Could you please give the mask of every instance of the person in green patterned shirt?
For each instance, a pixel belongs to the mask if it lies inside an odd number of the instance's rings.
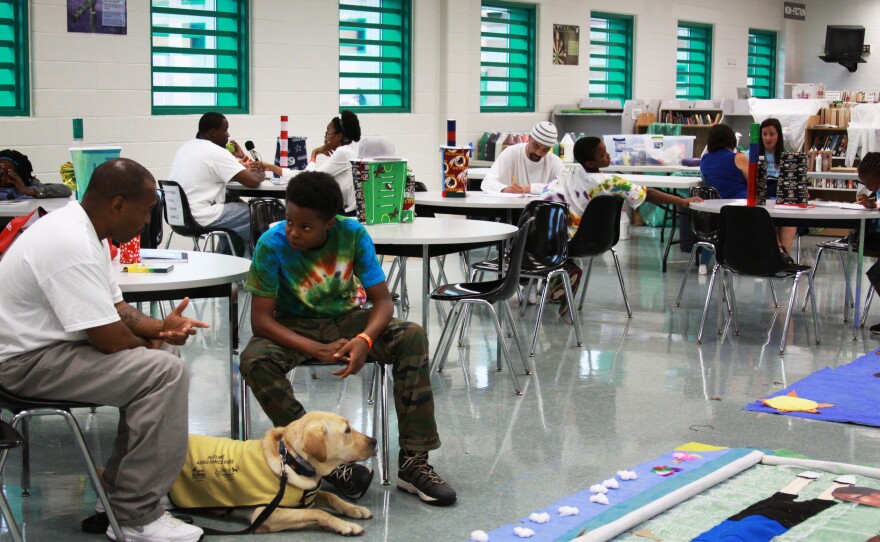
[[[344,208],[341,190],[333,177],[323,172],[304,172],[289,181],[286,191],[286,220],[270,228],[258,239],[245,288],[253,294],[251,316],[253,336],[241,356],[240,372],[261,406],[276,427],[284,426],[306,414],[304,407],[296,398],[286,374],[307,359],[344,365],[332,374],[345,378],[360,371],[367,360],[391,365],[400,447],[397,487],[435,506],[455,503],[456,493],[428,464],[428,452],[441,446],[436,424],[428,360],[428,342],[424,329],[415,323],[394,319],[391,297],[372,242],[364,227],[355,219],[336,215]],[[324,478],[351,499],[361,498],[369,486],[374,473],[364,465],[348,464]],[[373,308],[365,311],[361,306],[369,300]]]

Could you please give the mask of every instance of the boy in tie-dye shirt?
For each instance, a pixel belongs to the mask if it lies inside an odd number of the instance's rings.
[[[428,451],[440,447],[428,366],[428,340],[422,327],[417,324],[392,318],[393,306],[383,271],[379,265],[371,238],[359,221],[336,215],[343,206],[342,193],[334,178],[326,173],[305,172],[290,180],[286,192],[286,220],[265,231],[256,245],[245,289],[253,294],[251,316],[253,337],[241,355],[240,372],[274,426],[284,426],[306,414],[303,405],[296,400],[287,373],[309,359],[343,366],[332,373],[342,378],[359,372],[367,360],[391,366],[400,445],[398,487],[433,505],[449,505],[456,501],[456,493],[427,463]],[[347,464],[324,477],[344,495],[357,500],[367,491],[374,473],[363,465]],[[370,310],[360,308],[367,300],[373,304]]]

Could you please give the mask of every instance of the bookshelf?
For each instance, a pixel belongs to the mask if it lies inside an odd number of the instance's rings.
[[[847,130],[848,116],[843,114],[848,110],[842,109],[823,109],[820,115],[813,116],[808,120],[804,136],[803,152],[809,152],[813,149],[821,151],[831,151],[831,167],[826,166],[826,170],[833,169],[841,173],[844,165],[848,140]],[[815,197],[840,201],[851,201],[856,190],[856,183],[852,180],[836,178],[835,172],[829,171],[828,177],[822,177],[818,178],[811,176],[808,184],[812,196],[815,191]]]

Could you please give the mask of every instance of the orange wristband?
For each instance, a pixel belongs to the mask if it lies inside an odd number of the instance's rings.
[[[365,333],[359,333],[356,337],[356,338],[360,338],[364,340],[367,344],[368,346],[368,350],[372,350],[373,343],[372,339]]]

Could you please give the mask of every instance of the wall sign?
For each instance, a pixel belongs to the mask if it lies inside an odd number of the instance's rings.
[[[784,18],[804,21],[806,18],[806,8],[805,4],[799,3],[788,2],[784,2]]]
[[[127,35],[127,19],[126,0],[67,0],[67,32],[88,33],[95,33]]]
[[[579,26],[573,25],[565,25],[553,24],[553,64],[558,65],[578,65],[579,47]]]

